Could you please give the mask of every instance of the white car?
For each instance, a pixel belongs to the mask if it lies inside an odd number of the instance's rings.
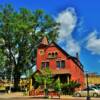
[[[100,90],[98,90],[94,88],[89,88],[89,96],[97,97],[100,96]],[[87,88],[84,89],[80,91],[76,91],[74,94],[74,96],[80,97],[83,96],[87,96]]]

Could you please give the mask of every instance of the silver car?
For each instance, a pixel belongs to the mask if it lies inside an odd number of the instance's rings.
[[[93,88],[89,88],[89,96],[97,97],[100,96],[100,90]],[[79,97],[83,96],[87,96],[87,88],[84,89],[80,91],[76,91],[74,94],[74,96],[78,96]]]

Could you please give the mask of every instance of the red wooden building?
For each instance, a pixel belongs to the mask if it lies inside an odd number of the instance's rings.
[[[46,37],[44,37],[41,42],[39,46],[38,45],[37,56],[37,60],[36,64],[37,66],[37,70],[41,70],[40,69],[48,67],[51,71],[54,77],[57,78],[59,77],[62,83],[63,82],[70,82],[68,81],[73,80],[79,82],[81,85],[82,87],[84,84],[84,72],[83,67],[78,57],[74,57],[70,55],[66,52],[58,45],[54,42],[50,43],[48,43],[48,41]]]

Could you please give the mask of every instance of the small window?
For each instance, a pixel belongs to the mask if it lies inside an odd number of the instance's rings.
[[[40,55],[44,55],[44,50],[40,50]]]
[[[65,61],[63,60],[59,61],[56,61],[57,68],[64,68],[65,66]]]
[[[60,68],[60,61],[58,61],[56,62],[57,68]]]
[[[49,62],[42,62],[41,67],[44,68],[49,68]]]
[[[44,68],[45,68],[45,62],[42,62],[41,67]]]
[[[46,62],[46,67],[49,68],[49,62]]]
[[[65,66],[65,61],[63,59],[61,62],[61,67],[64,68]]]
[[[56,58],[58,54],[57,52],[50,52],[52,53],[48,53],[48,58]]]
[[[57,51],[56,53],[55,51],[55,57],[59,56],[58,55]]]
[[[48,57],[50,58],[52,56],[51,53],[48,53]]]
[[[52,53],[52,57],[54,57],[54,53]]]

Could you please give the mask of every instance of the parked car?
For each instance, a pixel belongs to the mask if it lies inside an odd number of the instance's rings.
[[[97,97],[100,96],[100,90],[93,88],[89,88],[89,96]],[[83,96],[87,96],[87,88],[84,89],[80,91],[76,91],[74,94],[74,96],[80,97]]]
[[[100,86],[94,85],[90,85],[89,88],[93,88],[99,91],[100,91]]]

